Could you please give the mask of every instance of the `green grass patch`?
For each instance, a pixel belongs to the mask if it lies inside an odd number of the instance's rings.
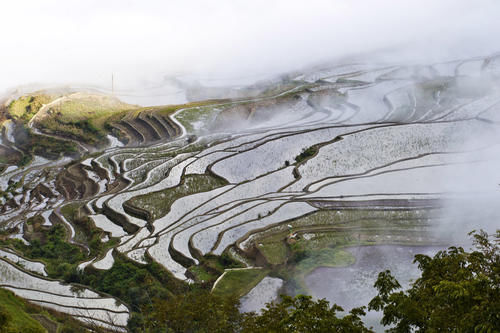
[[[231,256],[228,252],[224,252],[219,256],[211,255],[207,255],[201,259],[201,265],[203,266],[208,270],[217,274],[218,276],[224,273],[225,269],[232,268],[244,268],[245,266],[240,262],[236,259]]]
[[[55,114],[60,121],[65,122],[73,122],[82,121],[88,119],[98,119],[109,116],[112,113],[119,111],[127,111],[139,108],[139,107],[122,102],[115,97],[103,95],[81,95],[83,96],[74,97],[70,96],[70,99],[57,104],[51,108],[51,113]]]
[[[245,269],[241,270],[234,270],[226,272],[222,279],[219,281],[213,291],[214,294],[222,296],[230,296],[241,297],[248,293],[255,286],[269,273],[269,269]]]
[[[313,213],[274,227],[260,233],[256,242],[264,243],[277,242],[285,239],[290,232],[287,226],[289,223],[293,228],[293,232],[297,231],[314,233],[334,231],[355,234],[363,230],[386,230],[391,229],[404,231],[405,232],[419,230],[423,230],[429,226],[430,220],[439,215],[439,211],[393,210],[395,211],[381,210],[345,210],[341,211],[331,210],[320,210]],[[315,243],[316,238],[308,243]]]
[[[176,118],[186,129],[187,133],[194,133],[198,130],[194,127],[198,124],[203,124],[203,128],[198,129],[205,129],[209,128],[210,124],[215,120],[218,114],[225,106],[220,106],[214,106],[198,107],[190,109],[184,111],[179,113]]]
[[[285,262],[287,258],[287,248],[286,244],[282,241],[278,240],[279,241],[273,241],[261,243],[258,247],[258,249],[265,258],[268,263],[272,265],[276,265],[281,264]]]
[[[208,191],[226,185],[226,181],[220,178],[209,175],[189,175],[184,177],[183,182],[179,185],[172,188],[135,197],[126,202],[128,204],[132,206],[148,212],[153,219],[157,219],[163,217],[168,213],[173,202],[182,197],[196,193]]]
[[[170,115],[178,110],[182,109],[198,107],[207,106],[214,104],[228,103],[232,102],[230,100],[226,99],[208,99],[210,100],[199,101],[186,103],[184,104],[172,105],[160,106],[152,108],[150,108],[162,115],[167,116],[165,115]]]
[[[28,96],[23,96],[12,102],[10,104],[8,107],[8,113],[10,117],[16,120],[22,121],[23,123],[27,123],[40,109],[44,104],[48,104],[52,101],[54,97],[46,95],[26,95]]]
[[[296,244],[292,244],[291,249],[291,255],[286,265],[280,267],[274,274],[287,281],[287,289],[293,294],[308,294],[310,293],[305,283],[306,276],[318,267],[343,267],[351,265],[355,263],[355,256],[339,247],[332,246],[319,249],[306,249],[302,246],[296,246]]]
[[[30,316],[27,312],[25,301],[24,301],[16,296],[8,290],[0,289],[0,332],[26,332],[30,333],[44,332],[46,331],[40,323]]]
[[[201,266],[196,265],[189,268],[188,271],[192,273],[196,282],[202,282],[200,283],[209,282],[214,282],[217,278],[218,276],[209,271],[202,266]]]

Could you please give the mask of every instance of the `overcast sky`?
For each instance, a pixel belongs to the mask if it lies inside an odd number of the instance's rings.
[[[250,77],[270,73],[278,73],[329,59],[335,59],[361,53],[370,58],[378,50],[396,49],[396,59],[403,61],[421,59],[428,61],[492,53],[500,50],[498,39],[500,31],[500,0],[356,0],[304,1],[282,0],[145,1],[119,0],[115,1],[93,0],[78,1],[62,0],[5,0],[0,3],[0,32],[2,43],[0,55],[0,90],[16,85],[30,83],[74,83],[105,84],[113,71],[120,82],[135,85],[148,79],[156,80],[165,74],[191,74],[195,76],[236,77]]]

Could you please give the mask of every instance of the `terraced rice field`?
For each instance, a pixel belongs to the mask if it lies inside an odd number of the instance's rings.
[[[286,261],[287,251],[282,240],[293,243],[294,237],[320,250],[324,244],[378,243],[427,245],[437,243],[427,232],[440,224],[443,201],[471,196],[499,196],[499,179],[484,177],[494,173],[499,154],[500,84],[494,80],[487,91],[463,91],[461,81],[495,77],[497,67],[485,66],[499,59],[486,59],[421,67],[345,65],[291,78],[293,88],[275,95],[215,103],[201,107],[186,107],[169,116],[151,111],[123,118],[113,125],[128,135],[128,146],[111,148],[70,163],[64,158],[54,161],[38,159],[23,168],[7,169],[0,176],[0,189],[5,193],[0,199],[0,224],[10,235],[29,243],[27,218],[41,216],[47,228],[53,223],[63,223],[68,230],[68,241],[76,243],[74,226],[58,212],[67,203],[80,203],[79,217],[84,216],[109,239],[117,239],[116,243],[98,258],[88,258],[79,265],[84,273],[87,266],[106,271],[113,266],[113,253],[121,253],[140,264],[159,263],[178,279],[192,283],[188,270],[209,256],[227,254],[249,265],[280,265]],[[124,329],[128,318],[128,309],[111,298],[86,290],[79,296],[74,295],[70,287],[46,278],[41,263],[31,262],[8,250],[0,250],[1,285],[38,304],[66,312],[83,321],[91,320],[103,326]],[[281,281],[266,280],[259,288],[280,289]],[[254,304],[246,303],[245,308],[253,309]]]

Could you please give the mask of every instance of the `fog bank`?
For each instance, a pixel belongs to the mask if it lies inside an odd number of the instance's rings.
[[[207,85],[249,83],[281,73],[325,61],[350,61],[354,57],[372,61],[386,60],[402,62],[429,62],[488,54],[497,51],[495,38],[500,31],[497,15],[500,11],[500,2],[492,0],[480,0],[473,3],[464,0],[420,1],[373,0],[297,1],[220,1],[216,2],[194,1],[55,1],[22,0],[1,2],[0,9],[3,14],[0,24],[3,50],[0,54],[0,90],[27,83],[66,84],[78,84],[111,88],[111,72],[115,78],[115,90],[158,89],[163,83],[164,76],[181,76]],[[174,96],[178,92],[174,86],[165,93]]]

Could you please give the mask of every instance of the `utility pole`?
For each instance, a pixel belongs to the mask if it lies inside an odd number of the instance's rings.
[[[112,73],[111,77],[111,81],[112,95],[114,95],[114,74]]]

